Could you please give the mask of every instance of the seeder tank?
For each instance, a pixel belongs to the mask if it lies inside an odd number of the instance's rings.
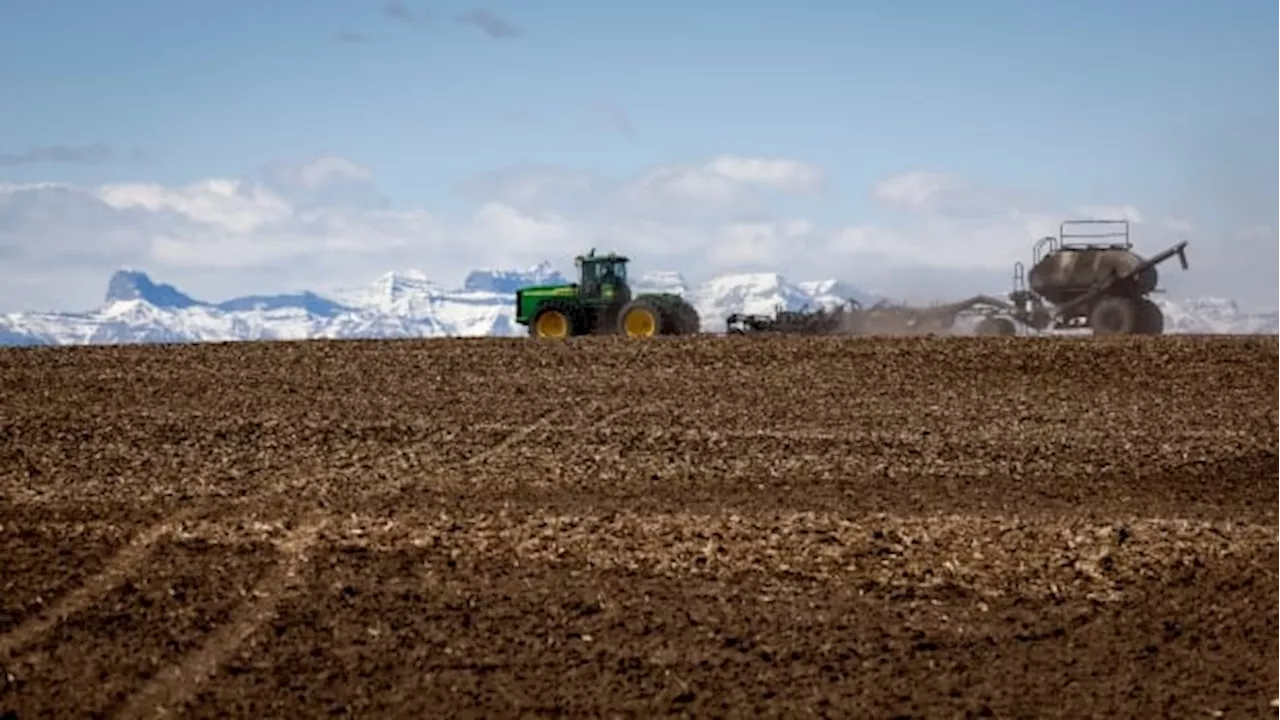
[[[1158,284],[1158,272],[1155,266],[1141,267],[1147,260],[1128,249],[1116,247],[1060,247],[1051,251],[1034,264],[1027,274],[1027,284],[1032,291],[1054,305],[1064,305],[1086,293],[1091,289],[1116,277],[1121,277],[1138,270],[1113,292],[1131,297],[1144,296],[1154,291]]]

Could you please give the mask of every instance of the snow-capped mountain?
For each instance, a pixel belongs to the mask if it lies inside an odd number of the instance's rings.
[[[1170,333],[1221,333],[1226,332],[1240,334],[1277,334],[1280,323],[1280,313],[1276,310],[1258,313],[1245,312],[1235,301],[1211,297],[1191,298],[1177,303],[1156,296],[1155,301],[1160,305],[1165,315],[1165,332]]]
[[[463,289],[467,291],[513,294],[518,288],[534,284],[552,284],[569,282],[561,274],[553,269],[550,263],[546,261],[524,271],[492,269],[477,269],[468,274],[464,281]]]
[[[367,338],[525,335],[526,330],[514,322],[514,291],[522,286],[566,281],[546,262],[524,270],[477,269],[467,276],[461,288],[447,288],[431,281],[426,273],[414,270],[387,273],[366,286],[331,291],[245,296],[214,303],[196,299],[135,269],[120,270],[110,278],[102,306],[82,313],[23,312],[0,316],[0,345],[61,345],[327,338]],[[647,274],[632,281],[636,292],[672,292],[686,297],[699,310],[705,332],[722,332],[725,318],[734,311],[770,315],[776,308],[827,307],[851,299],[866,305],[881,299],[835,280],[792,282],[777,273],[726,274],[692,286],[677,272]],[[1277,312],[1248,313],[1228,299],[1204,298],[1177,301],[1155,296],[1166,315],[1166,332],[1219,333],[1278,333]]]

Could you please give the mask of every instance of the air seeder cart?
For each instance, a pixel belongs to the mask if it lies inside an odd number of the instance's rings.
[[[1046,236],[1033,245],[1033,265],[1027,272],[1021,262],[1015,265],[1010,302],[993,305],[988,298],[973,298],[974,307],[987,307],[986,317],[976,327],[979,334],[1011,335],[1015,333],[1014,321],[1038,330],[1091,329],[1094,335],[1137,334],[1159,335],[1163,333],[1165,317],[1149,295],[1157,290],[1159,276],[1156,267],[1176,255],[1183,270],[1188,270],[1184,241],[1146,259],[1132,250],[1129,220],[1076,220],[1061,222],[1058,237]]]
[[[778,311],[775,317],[737,314],[728,317],[728,333],[884,334],[930,334],[950,331],[961,316],[981,316],[974,330],[981,335],[1015,335],[1018,323],[1036,330],[1091,329],[1095,335],[1163,333],[1164,315],[1148,295],[1156,291],[1158,280],[1156,266],[1177,255],[1184,270],[1188,269],[1184,241],[1146,260],[1131,249],[1128,220],[1077,220],[1061,222],[1058,237],[1046,236],[1033,245],[1033,265],[1028,273],[1021,262],[1015,264],[1012,290],[1008,301],[981,294],[957,302],[920,307],[880,303],[864,309],[854,301],[833,310],[802,311]],[[1095,242],[1109,238],[1117,241]]]

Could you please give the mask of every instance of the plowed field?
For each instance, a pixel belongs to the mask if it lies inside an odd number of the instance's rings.
[[[608,715],[923,717],[1274,717],[1278,691],[1277,342],[1271,338],[1004,339],[756,339],[711,337],[635,343],[603,338],[558,345],[521,340],[338,342],[3,350],[0,361],[0,716],[222,717]]]

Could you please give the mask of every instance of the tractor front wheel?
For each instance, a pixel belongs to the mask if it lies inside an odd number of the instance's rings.
[[[532,335],[540,339],[564,339],[572,335],[574,331],[572,316],[564,309],[559,307],[545,307],[538,312],[531,323]]]
[[[636,299],[623,308],[618,317],[619,332],[629,337],[652,337],[661,334],[663,329],[663,314],[656,304],[643,299]]]

